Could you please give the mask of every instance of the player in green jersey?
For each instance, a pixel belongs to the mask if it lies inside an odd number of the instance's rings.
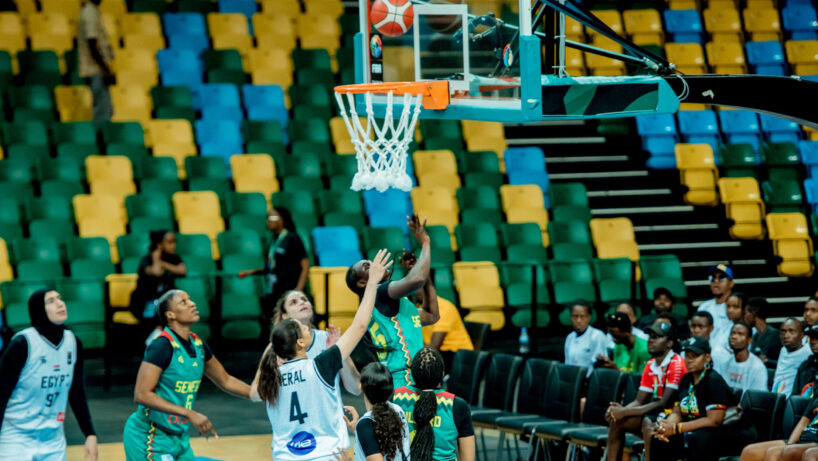
[[[123,441],[127,461],[136,461],[173,459],[177,461],[190,461],[194,460],[188,437],[188,425],[193,424],[202,436],[218,436],[208,417],[193,410],[193,406],[203,374],[225,392],[240,397],[249,398],[250,386],[227,373],[204,340],[191,332],[191,326],[199,320],[199,314],[195,304],[183,290],[170,290],[158,300],[159,318],[164,328],[161,334],[148,347],[138,373],[133,399],[140,405],[126,423],[123,434]]]
[[[408,227],[421,247],[421,251],[416,263],[401,280],[390,281],[391,271],[385,274],[378,288],[374,310],[369,325],[369,340],[378,360],[392,372],[395,389],[410,383],[411,375],[409,370],[412,358],[423,346],[422,327],[436,323],[439,318],[437,299],[435,295],[424,296],[424,303],[420,309],[405,297],[418,290],[426,289],[427,282],[430,272],[430,239],[425,228],[425,220],[422,224],[416,214],[408,218]],[[349,267],[346,276],[347,286],[358,295],[362,296],[369,277],[369,260],[362,260]]]

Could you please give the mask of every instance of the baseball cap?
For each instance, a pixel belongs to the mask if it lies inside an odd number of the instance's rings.
[[[664,287],[659,287],[654,290],[653,295],[653,299],[655,299],[662,295],[664,295],[670,299],[671,301],[675,302],[675,298],[669,289],[668,289]]]
[[[652,332],[658,336],[662,336],[673,337],[673,327],[670,323],[663,321],[658,321],[660,322],[655,322],[649,327],[645,331],[649,333]]]
[[[733,272],[731,268],[724,264],[718,264],[710,267],[708,271],[708,275],[712,275],[715,272],[722,272],[727,275],[727,277],[734,281]]]
[[[814,325],[812,326],[808,326],[805,330],[805,334],[807,337],[814,338],[818,338],[818,325]]]
[[[711,350],[709,342],[707,339],[700,337],[692,337],[682,342],[682,351],[690,351],[698,354],[709,353]]]
[[[621,330],[630,330],[632,325],[629,318],[625,313],[621,312],[614,312],[606,315],[606,323],[608,327],[615,327]]]

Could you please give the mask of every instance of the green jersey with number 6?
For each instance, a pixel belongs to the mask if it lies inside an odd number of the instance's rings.
[[[372,340],[377,350],[378,360],[386,366],[392,374],[393,380],[393,385],[395,389],[411,384],[411,373],[410,369],[412,358],[424,346],[423,341],[421,321],[417,306],[405,298],[401,298],[398,312],[395,316],[389,317],[381,313],[378,309],[374,309],[369,325],[369,332]]]
[[[168,367],[162,371],[156,388],[156,392],[158,396],[169,402],[187,409],[192,409],[203,376],[205,351],[202,340],[195,334],[191,332],[191,341],[195,350],[195,358],[191,358],[176,338],[175,333],[166,326],[160,336],[168,339],[172,347],[172,356]],[[188,432],[189,420],[180,415],[165,413],[140,405],[138,411],[164,430],[176,434]]]

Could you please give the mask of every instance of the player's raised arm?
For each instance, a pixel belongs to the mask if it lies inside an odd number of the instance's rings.
[[[366,332],[369,321],[372,315],[375,299],[376,291],[380,281],[386,271],[391,265],[390,254],[386,249],[382,249],[377,254],[375,258],[371,261],[369,269],[369,276],[363,297],[351,325],[338,341],[337,346],[340,350],[343,359],[347,358]]]
[[[395,299],[399,299],[412,293],[422,288],[428,279],[430,271],[431,252],[430,247],[430,239],[426,231],[426,223],[425,219],[422,224],[416,214],[408,218],[408,226],[415,238],[421,245],[421,251],[417,261],[405,277],[400,280],[391,282],[388,288],[388,293],[391,298]]]
[[[204,374],[223,391],[232,395],[239,397],[250,398],[251,389],[249,385],[229,374],[224,368],[218,359],[214,356],[205,363]]]

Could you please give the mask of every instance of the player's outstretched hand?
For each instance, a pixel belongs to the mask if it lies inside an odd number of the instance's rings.
[[[417,214],[407,217],[409,230],[411,231],[418,243],[422,245],[431,241],[426,230],[426,219],[424,219],[422,225]]]
[[[391,255],[387,249],[380,249],[371,262],[369,269],[369,280],[378,283],[381,281],[388,268],[391,266],[393,261],[390,260]]]
[[[84,446],[85,450],[84,456],[84,460],[97,461],[98,457],[98,441],[96,435],[89,435],[86,439]]]
[[[411,270],[417,261],[416,256],[411,252],[403,249],[402,253],[398,261],[401,266],[407,271]]]
[[[344,418],[347,425],[350,431],[354,433],[356,428],[357,423],[359,419],[359,415],[355,407],[351,406],[344,406]]]
[[[218,435],[215,430],[212,424],[206,415],[193,411],[191,411],[191,415],[189,417],[190,422],[196,427],[200,435],[203,435],[207,440],[211,435],[218,439]]]
[[[327,332],[328,334],[326,342],[326,348],[330,348],[331,346],[335,345],[340,338],[341,334],[341,330],[333,325],[331,323],[327,328]]]

